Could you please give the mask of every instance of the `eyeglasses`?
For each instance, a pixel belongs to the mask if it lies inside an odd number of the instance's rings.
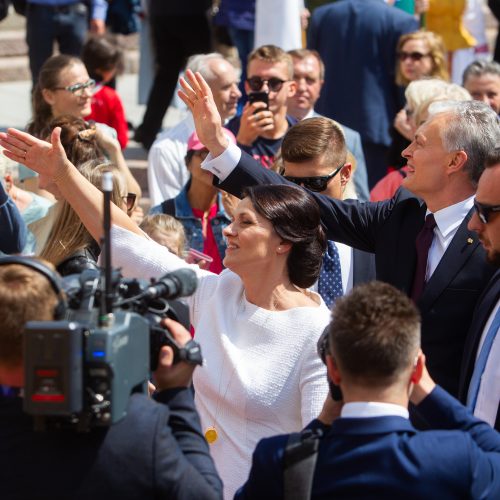
[[[304,187],[312,191],[317,192],[321,192],[325,190],[330,180],[334,178],[343,167],[343,164],[340,166],[330,174],[325,176],[298,177],[288,176],[284,175],[284,178],[291,182]]]
[[[246,80],[251,90],[255,92],[260,91],[265,83],[268,85],[270,91],[276,92],[280,91],[284,83],[289,80],[284,80],[274,77],[267,79],[263,79],[257,76],[254,76]]]
[[[412,59],[411,60],[416,62],[421,60],[425,57],[427,57],[431,54],[425,54],[417,51],[409,52],[402,51],[398,53],[398,57],[400,61],[404,61],[408,58]]]
[[[135,193],[127,193],[127,195],[126,196],[122,196],[122,200],[126,203],[127,211],[127,212],[131,212],[134,208],[137,196]]]
[[[89,79],[88,81],[83,83],[79,83],[65,87],[56,87],[52,90],[65,90],[70,92],[74,95],[78,97],[82,97],[87,89],[91,91],[95,88],[96,83],[94,79]]]
[[[487,224],[489,221],[490,215],[495,212],[500,212],[500,205],[489,205],[483,204],[475,200],[474,205],[475,210],[480,220],[483,224]]]

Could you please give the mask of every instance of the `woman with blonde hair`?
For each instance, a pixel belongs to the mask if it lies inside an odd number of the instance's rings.
[[[61,200],[56,208],[55,219],[47,240],[39,256],[53,264],[62,276],[79,273],[86,269],[97,269],[97,261],[100,251],[98,243],[94,240],[81,221],[79,217],[66,200]],[[104,163],[100,160],[90,160],[79,166],[79,171],[87,180],[100,189],[103,173],[110,170],[113,174],[113,189],[111,195],[112,202],[125,212],[131,203],[126,192],[125,183],[117,168],[110,164]]]

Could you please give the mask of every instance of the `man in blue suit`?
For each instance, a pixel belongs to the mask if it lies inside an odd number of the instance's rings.
[[[462,363],[459,392],[459,397],[473,412],[477,417],[486,421],[500,431],[500,355],[500,190],[500,147],[496,147],[486,159],[486,167],[479,181],[475,202],[476,212],[469,222],[469,228],[477,233],[486,251],[486,257],[497,269],[478,301],[466,339]]]
[[[411,15],[385,4],[384,0],[340,0],[314,10],[308,34],[308,48],[318,50],[326,66],[324,89],[315,109],[320,113],[338,121],[361,133],[367,166],[370,189],[385,174],[387,167],[386,154],[391,141],[389,130],[397,111],[403,107],[402,95],[395,84],[396,44],[401,35],[418,29],[418,23]]]
[[[314,107],[319,98],[324,82],[325,67],[318,52],[314,50],[302,49],[296,49],[288,52],[292,57],[294,74],[293,78],[296,84],[296,92],[288,101],[288,114],[300,121],[307,118],[323,116],[315,111]],[[340,123],[347,147],[356,160],[356,167],[353,177],[356,193],[359,200],[368,202],[369,198],[368,180],[365,159],[362,147],[360,133]]]
[[[417,309],[407,297],[388,284],[374,282],[355,288],[350,295],[337,300],[329,330],[329,353],[326,358],[329,378],[342,389],[343,403],[339,418],[333,419],[333,414],[324,409],[319,420],[313,421],[308,427],[323,430],[313,474],[311,499],[339,498],[401,498],[412,499],[433,498],[457,498],[492,499],[500,497],[500,435],[487,424],[477,419],[463,406],[432,381],[425,367],[425,358],[420,348],[420,319]],[[284,481],[284,456],[289,436],[283,435],[261,440],[256,448],[248,481],[236,494],[235,499],[266,498],[283,499]],[[428,421],[433,431],[418,432],[409,422],[407,407],[410,398],[420,416]]]

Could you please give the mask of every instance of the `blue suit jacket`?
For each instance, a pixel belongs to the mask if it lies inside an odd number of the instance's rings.
[[[478,302],[472,320],[471,325],[466,338],[460,375],[459,398],[465,405],[470,382],[474,368],[479,344],[484,327],[490,316],[500,297],[500,270],[498,270],[488,284]],[[500,408],[496,418],[495,429],[500,432]]]
[[[494,272],[493,267],[487,264],[484,251],[475,233],[467,229],[467,224],[472,214],[472,209],[462,223],[423,292],[418,304],[422,317],[422,348],[427,357],[428,368],[433,379],[453,395],[457,396],[461,361],[466,334],[472,319],[475,304]],[[415,239],[425,220],[426,207],[423,202],[404,189],[400,189],[390,201],[361,203],[355,200],[340,201],[321,194],[311,192],[320,207],[322,224],[326,227],[327,238],[375,255],[377,279],[387,282],[409,294],[412,286],[416,261]],[[240,197],[242,188],[258,184],[292,184],[278,174],[263,168],[244,152],[236,168],[218,187]]]
[[[191,390],[184,388],[163,391],[156,396],[159,403],[142,394],[131,395],[125,418],[109,428],[97,428],[88,433],[81,433],[68,429],[35,433],[33,429],[33,419],[22,411],[22,398],[0,397],[0,470],[1,498],[7,500],[68,500],[92,500],[163,498],[216,500],[222,498],[222,482],[218,476],[205,439],[202,433]]]
[[[436,430],[419,432],[404,418],[395,416],[364,418],[338,418],[321,439],[312,488],[313,499],[438,499],[442,500],[463,498],[484,499],[500,499],[500,435],[487,424],[475,418],[457,401],[440,388],[436,388],[417,408],[420,414]],[[235,499],[268,498],[278,499],[283,497],[283,455],[287,439],[286,435],[261,440],[256,448],[248,481],[236,494]]]
[[[363,141],[389,146],[391,142],[389,130],[395,115],[403,105],[402,96],[395,83],[396,45],[401,35],[418,29],[418,23],[413,17],[399,9],[387,6],[383,0],[341,0],[318,8],[313,13],[308,34],[308,48],[315,49],[319,52],[325,64],[325,82],[319,99],[316,105],[317,111],[347,125],[360,133]]]

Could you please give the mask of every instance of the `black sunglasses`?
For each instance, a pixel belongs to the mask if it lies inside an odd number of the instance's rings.
[[[484,224],[488,224],[491,213],[496,212],[500,212],[500,205],[495,205],[495,206],[483,204],[475,200],[474,205],[475,210],[480,220]]]
[[[426,57],[430,55],[415,51],[411,52],[400,51],[398,54],[398,57],[400,61],[404,61],[408,58],[409,58],[413,61],[419,61]]]
[[[284,80],[274,77],[267,79],[263,79],[257,76],[246,79],[249,86],[252,91],[260,91],[265,83],[267,83],[269,90],[275,92],[279,92],[284,84],[287,80]]]
[[[125,201],[127,209],[128,212],[132,211],[134,208],[137,196],[135,193],[127,193],[127,195],[122,197],[123,201]]]
[[[298,177],[294,177],[285,175],[283,177],[289,181],[302,186],[312,191],[317,192],[321,192],[325,190],[330,180],[333,179],[344,166],[343,164],[340,166],[330,174],[325,176]]]

